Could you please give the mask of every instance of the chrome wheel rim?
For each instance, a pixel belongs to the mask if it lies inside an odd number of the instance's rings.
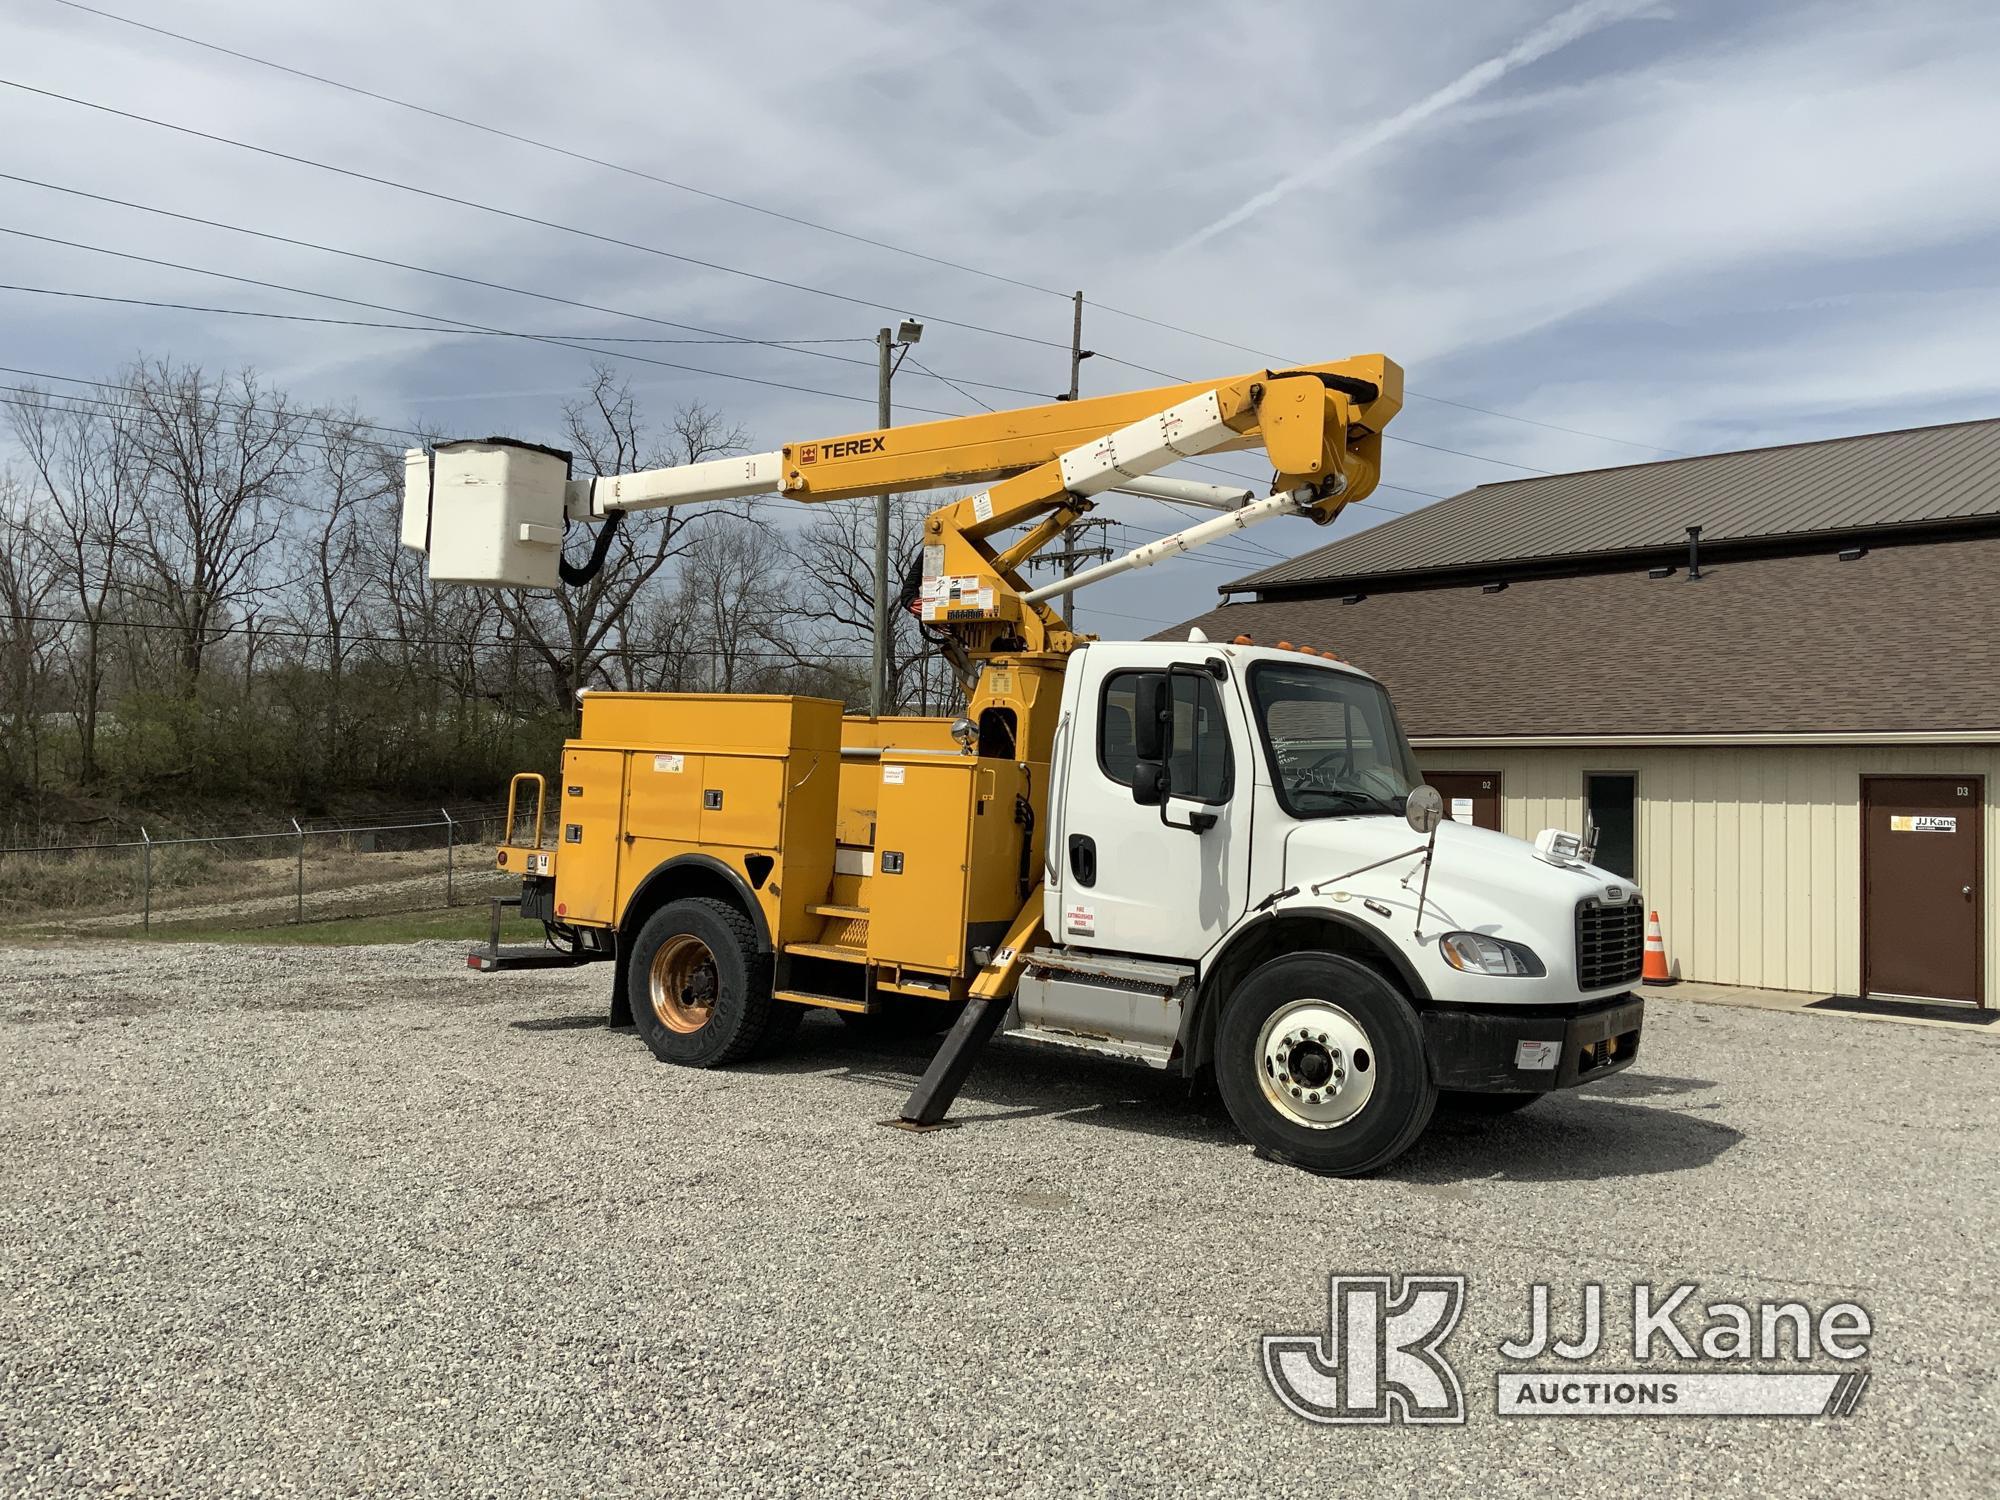
[[[1308,998],[1287,1002],[1266,1019],[1258,1033],[1256,1058],[1259,1083],[1268,1102],[1286,1120],[1309,1129],[1336,1129],[1348,1123],[1364,1110],[1374,1091],[1379,1066],[1372,1037],[1348,1010],[1330,1001]]]

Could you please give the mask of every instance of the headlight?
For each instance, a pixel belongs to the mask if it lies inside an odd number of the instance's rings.
[[[1458,932],[1445,935],[1440,941],[1440,953],[1451,966],[1463,972],[1501,976],[1540,976],[1545,974],[1545,968],[1533,952],[1524,946],[1475,933]]]

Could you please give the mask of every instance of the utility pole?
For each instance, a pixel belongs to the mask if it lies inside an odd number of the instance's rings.
[[[887,691],[889,609],[888,600],[888,562],[890,519],[890,495],[884,493],[876,496],[875,537],[873,568],[874,610],[872,668],[870,690],[870,716],[879,719],[883,714]],[[891,360],[892,330],[883,326],[876,336],[878,355],[878,427],[885,429],[891,425]]]
[[[1064,578],[1074,575],[1078,562],[1110,559],[1113,551],[1105,545],[1079,546],[1085,534],[1102,532],[1112,523],[1101,518],[1074,521],[1064,535],[1062,549],[1030,560],[1030,567],[1045,565],[1058,568]],[[1092,357],[1093,351],[1085,350],[1081,345],[1084,301],[1083,292],[1079,288],[1073,295],[1073,315],[1069,389],[1062,399],[1074,402],[1080,397],[1080,367],[1082,360]],[[1066,590],[1055,598],[1072,631],[1077,629],[1073,592]]]
[[[1084,292],[1079,287],[1073,302],[1076,311],[1070,320],[1070,400],[1076,400],[1076,380],[1083,362],[1090,357],[1090,350],[1084,349]]]
[[[1048,567],[1058,570],[1065,579],[1074,574],[1079,564],[1094,561],[1108,561],[1115,553],[1107,544],[1081,545],[1087,533],[1099,533],[1113,524],[1109,519],[1087,518],[1072,522],[1063,535],[1063,548],[1029,559],[1029,567]],[[1057,606],[1064,615],[1073,633],[1077,630],[1077,619],[1074,611],[1073,592],[1066,590],[1054,598]]]

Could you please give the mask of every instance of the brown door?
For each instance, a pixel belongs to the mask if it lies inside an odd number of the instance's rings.
[[[1863,987],[1866,994],[1982,1003],[1982,777],[1862,777]]]
[[[1457,820],[1496,831],[1501,830],[1500,786],[1502,781],[1498,772],[1426,772],[1423,777],[1426,783],[1436,788],[1445,801],[1446,813]]]

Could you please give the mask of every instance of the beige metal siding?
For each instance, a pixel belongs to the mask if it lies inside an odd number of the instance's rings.
[[[1584,775],[1597,771],[1636,773],[1638,873],[1648,905],[1660,911],[1670,959],[1681,977],[1712,982],[1853,995],[1861,985],[1860,781],[1863,775],[1984,776],[1985,1004],[2000,1002],[2000,746],[1894,745],[1887,746],[1419,749],[1418,760],[1427,769],[1499,771],[1502,779],[1502,827],[1507,833],[1531,840],[1542,827],[1582,828]]]

